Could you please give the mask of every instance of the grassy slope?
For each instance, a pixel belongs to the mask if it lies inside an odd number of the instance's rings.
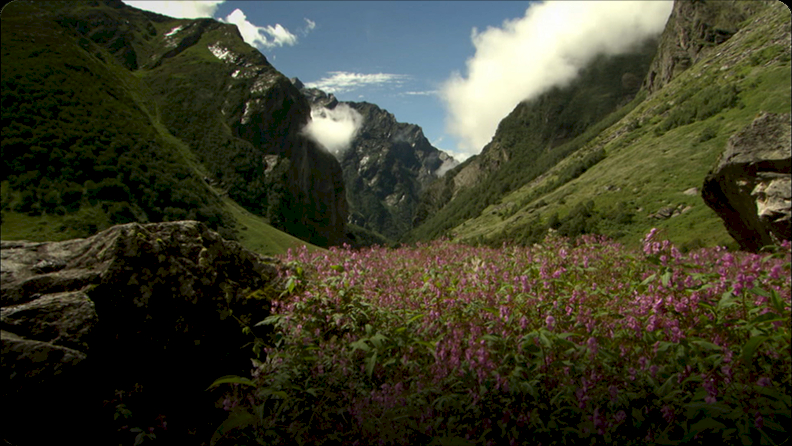
[[[621,203],[634,213],[633,222],[601,231],[630,246],[636,246],[640,238],[653,226],[664,229],[668,238],[680,245],[694,246],[733,245],[718,216],[706,206],[700,195],[683,195],[683,191],[693,187],[700,188],[707,173],[714,164],[731,135],[749,124],[760,111],[779,113],[790,112],[789,10],[780,4],[752,20],[751,24],[724,44],[717,53],[693,66],[581,149],[533,182],[505,196],[500,202],[485,209],[479,216],[456,227],[451,234],[464,241],[491,240],[507,234],[515,235],[531,221],[545,222],[556,212],[562,219],[576,204],[593,200],[597,209],[608,209]],[[669,121],[686,109],[705,108],[707,98],[696,94],[714,85],[724,89],[734,86],[739,92],[739,102],[733,107],[726,107],[713,116],[673,128]],[[559,172],[600,148],[604,148],[607,157],[577,178],[556,187],[548,193],[537,196],[533,191],[550,185]],[[648,216],[665,206],[692,206],[692,210],[666,220],[652,219]]]
[[[290,249],[295,249],[306,245],[310,251],[323,249],[303,241],[271,226],[262,218],[251,213],[229,198],[225,197],[223,201],[227,210],[231,213],[237,223],[237,238],[244,247],[255,252],[266,255],[278,255],[286,253]]]
[[[586,68],[573,83],[563,88],[554,89],[527,103],[518,104],[512,112],[500,122],[496,134],[481,154],[467,161],[468,168],[457,167],[441,182],[433,184],[419,207],[422,223],[403,238],[407,242],[433,239],[446,234],[450,229],[479,214],[489,205],[497,203],[504,195],[523,186],[551,168],[567,155],[576,151],[588,140],[627,113],[628,107],[620,108],[620,104],[630,101],[639,93],[640,77],[648,68],[656,51],[656,42],[646,41],[629,54],[612,57],[599,57]],[[628,74],[635,78],[634,82],[622,82]],[[442,205],[443,197],[451,200]]]
[[[285,253],[288,248],[306,245],[306,243],[268,225],[265,219],[249,213],[233,201],[199,180],[208,172],[187,145],[168,131],[161,121],[162,111],[152,97],[151,91],[141,79],[140,71],[132,72],[112,62],[112,56],[97,47],[93,47],[94,52],[103,54],[104,60],[99,60],[81,51],[71,38],[60,33],[57,25],[48,21],[45,16],[30,20],[4,17],[4,31],[11,32],[5,25],[12,27],[16,34],[8,34],[9,40],[19,35],[34,36],[39,42],[25,40],[3,47],[4,61],[10,62],[3,73],[3,83],[12,82],[17,86],[16,76],[25,76],[32,70],[42,71],[27,61],[26,52],[35,52],[40,47],[45,47],[47,69],[58,73],[71,64],[88,67],[91,73],[91,81],[58,84],[74,99],[74,104],[61,102],[56,105],[61,117],[72,112],[75,107],[84,108],[81,97],[102,98],[105,94],[104,85],[113,85],[113,99],[117,96],[122,100],[106,100],[92,106],[100,119],[107,113],[133,117],[115,127],[112,131],[121,135],[147,135],[155,144],[159,154],[176,163],[194,179],[190,186],[202,197],[202,201],[211,203],[223,209],[233,219],[237,237],[244,246],[259,253],[271,255]],[[3,211],[0,238],[5,240],[56,241],[88,236],[115,223],[107,213],[107,201],[99,203],[83,200],[67,212],[22,212],[15,210],[13,205],[22,191],[15,190],[5,178],[2,184]],[[99,123],[89,117],[76,121],[75,133],[91,136],[94,128],[101,129]],[[69,134],[72,122],[61,120],[56,126],[47,121],[38,126],[43,135],[34,135],[37,139],[48,140],[50,128],[58,127]],[[180,21],[157,23],[158,33],[166,32]],[[16,154],[11,149],[4,140],[4,155]],[[31,119],[36,124],[43,118],[39,116]],[[38,84],[46,87],[47,78]],[[81,183],[82,178],[70,179]],[[310,249],[319,249],[312,245],[308,245]],[[14,98],[4,96],[4,101]],[[29,183],[30,188],[38,183]]]

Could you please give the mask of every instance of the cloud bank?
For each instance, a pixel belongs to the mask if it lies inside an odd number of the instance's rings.
[[[382,73],[368,74],[355,73],[339,71],[328,72],[331,76],[322,78],[318,81],[305,83],[306,87],[311,88],[316,88],[326,92],[336,94],[350,91],[367,86],[391,84],[401,84],[404,80],[409,79],[408,75]]]
[[[482,32],[473,29],[471,39],[475,48],[475,55],[467,61],[466,77],[454,72],[444,84],[441,93],[447,112],[446,123],[448,132],[458,140],[458,156],[466,158],[480,151],[491,139],[500,121],[511,112],[519,102],[532,99],[554,87],[566,85],[575,78],[579,70],[599,55],[614,55],[628,53],[633,46],[648,37],[658,35],[662,32],[673,5],[672,1],[554,1],[535,4],[528,8],[524,17],[505,21],[500,28],[489,28]]]
[[[176,18],[191,18],[213,17],[219,5],[226,0],[188,1],[153,1],[125,0],[124,3],[135,8],[149,11]]]
[[[349,147],[352,141],[363,123],[363,117],[354,109],[345,104],[341,103],[333,109],[323,108],[313,108],[311,112],[311,121],[304,127],[303,132],[310,138],[326,148],[331,153],[338,156]]]

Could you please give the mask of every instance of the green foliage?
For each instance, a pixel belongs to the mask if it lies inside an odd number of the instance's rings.
[[[702,131],[699,136],[695,141],[696,143],[700,143],[708,141],[718,136],[719,130],[716,125],[710,125],[706,127]]]
[[[595,228],[630,246],[636,246],[642,234],[654,224],[660,224],[684,251],[706,246],[731,246],[733,242],[718,215],[707,206],[700,196],[681,194],[687,189],[701,186],[707,173],[716,162],[731,135],[748,125],[761,112],[788,113],[790,109],[790,88],[789,47],[777,43],[788,40],[789,14],[784,6],[761,2],[723,5],[723,9],[748,8],[760,14],[744,23],[745,30],[732,36],[726,44],[709,53],[688,69],[675,75],[675,79],[634,106],[625,116],[586,141],[578,150],[534,176],[530,164],[524,171],[534,177],[531,181],[502,195],[484,190],[481,196],[494,195],[473,212],[473,219],[462,219],[448,212],[456,206],[467,207],[466,203],[451,204],[426,228],[419,227],[413,233],[415,239],[427,239],[444,234],[466,243],[483,243],[497,245],[514,237],[521,242],[540,240],[547,229],[545,224],[555,212],[560,218],[571,212],[576,204],[594,200],[598,211],[615,207],[621,202],[629,204],[633,216],[628,224],[619,225],[602,220]],[[652,218],[658,210],[669,205],[683,205],[687,212],[659,223]],[[587,168],[582,158],[601,149],[606,156]],[[465,202],[478,203],[478,194],[465,195]],[[756,66],[749,57],[757,52],[763,61]],[[539,207],[540,200],[550,204]],[[541,162],[540,155],[535,155],[534,160]]]
[[[541,242],[549,232],[554,232],[561,236],[573,238],[588,234],[604,234],[616,238],[621,236],[620,228],[631,223],[635,216],[630,203],[620,202],[611,208],[597,209],[593,200],[576,204],[567,215],[560,217],[558,213],[551,214],[544,223],[540,217],[532,218],[526,222],[487,239],[485,244],[492,247],[498,247],[504,243],[517,244],[523,246],[529,246]]]
[[[357,248],[376,245],[383,246],[395,247],[395,243],[384,236],[375,232],[358,226],[353,224],[347,224],[347,237],[351,241],[350,246]]]
[[[273,329],[266,357],[250,377],[222,377],[212,385],[228,390],[228,420],[218,427],[213,443],[227,440],[247,444],[308,444],[356,441],[367,444],[699,444],[706,442],[778,445],[788,437],[788,425],[792,417],[790,344],[789,243],[770,254],[729,253],[722,249],[700,250],[685,256],[653,231],[644,240],[643,252],[627,250],[603,238],[587,237],[577,241],[552,237],[529,249],[465,247],[444,242],[393,251],[379,249],[309,254],[302,250],[283,259],[292,266],[295,288],[273,304],[280,310],[260,323]],[[576,206],[576,215],[593,214],[589,202]]]
[[[740,102],[739,90],[737,86],[733,84],[721,86],[716,84],[708,86],[701,91],[695,92],[691,89],[686,91],[688,95],[681,95],[678,100],[662,123],[655,127],[655,134],[660,135],[672,129],[709,118],[725,110],[739,106]]]
[[[43,6],[36,14],[26,15],[13,4],[3,12],[2,117],[3,123],[2,158],[7,187],[2,208],[31,216],[75,214],[79,209],[100,205],[108,217],[80,230],[85,235],[114,223],[160,221],[190,218],[205,221],[212,227],[230,229],[232,222],[197,174],[187,166],[178,149],[156,132],[150,117],[155,110],[148,109],[152,104],[139,101],[140,93],[133,86],[132,74],[118,67],[113,57],[99,58],[106,50],[77,36],[58,31],[61,27],[51,20],[51,11],[45,8],[60,8],[57,4]],[[36,9],[37,5],[24,5]]]

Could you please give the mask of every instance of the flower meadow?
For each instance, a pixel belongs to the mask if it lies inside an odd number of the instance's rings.
[[[684,254],[653,231],[645,237],[642,251],[632,251],[597,235],[571,240],[552,236],[534,247],[471,247],[443,241],[396,249],[333,249],[328,252],[295,251],[283,257],[288,292],[272,303],[272,315],[258,324],[271,327],[271,337],[257,344],[260,355],[251,377],[223,377],[212,385],[226,387],[229,418],[217,431],[214,442],[254,440],[262,444],[458,445],[647,444],[781,444],[787,442],[792,403],[790,336],[790,242],[767,253],[728,252],[725,248],[708,248]]]

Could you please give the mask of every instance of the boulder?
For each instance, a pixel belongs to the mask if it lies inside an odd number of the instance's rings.
[[[253,353],[248,345],[256,338],[242,330],[269,315],[269,298],[282,292],[277,261],[257,255],[209,230],[202,222],[184,221],[143,225],[134,223],[112,227],[89,238],[47,243],[2,241],[2,263],[0,324],[2,340],[3,399],[5,406],[3,437],[7,444],[48,444],[76,434],[86,444],[132,444],[139,435],[153,435],[174,444],[206,444],[216,428],[227,416],[217,403],[223,396],[206,390],[215,379],[225,375],[249,373]]]
[[[791,235],[790,217],[792,210],[790,205],[792,197],[792,124],[789,113],[785,114],[762,113],[748,126],[732,136],[716,165],[706,177],[702,190],[702,198],[723,220],[728,231],[742,249],[755,252],[765,246],[779,243],[783,240],[789,240]]]

